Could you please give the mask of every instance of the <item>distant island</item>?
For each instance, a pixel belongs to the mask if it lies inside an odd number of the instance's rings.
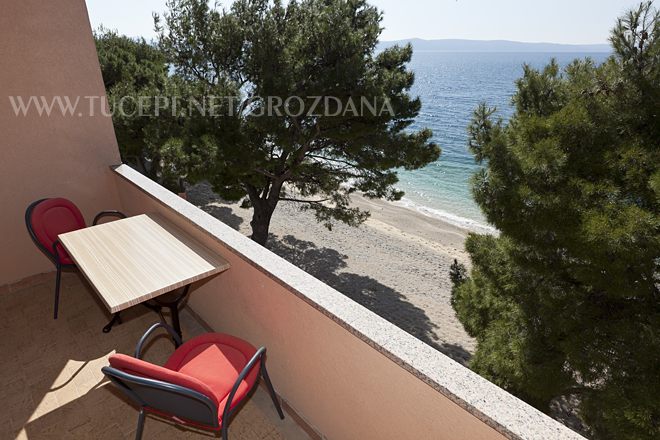
[[[608,44],[574,44],[542,43],[535,43],[501,40],[476,40],[454,39],[444,39],[428,40],[416,38],[392,41],[383,41],[379,43],[379,49],[383,49],[395,45],[403,45],[411,43],[415,51],[458,52],[568,52],[578,52],[582,53],[587,52],[611,52],[611,46]]]

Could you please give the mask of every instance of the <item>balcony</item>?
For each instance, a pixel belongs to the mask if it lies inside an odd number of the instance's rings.
[[[209,280],[195,284],[184,313],[184,334],[188,337],[209,329],[230,333],[268,347],[271,374],[288,413],[285,422],[278,421],[263,389],[258,391],[232,424],[232,436],[249,439],[274,438],[444,438],[451,439],[522,438],[527,439],[580,438],[573,432],[539,412],[277,256],[123,164],[108,171],[119,201],[118,208],[130,215],[157,212],[227,259],[231,269]],[[64,279],[62,316],[56,321],[51,319],[53,273],[37,274],[3,288],[0,301],[7,316],[3,324],[2,352],[9,354],[3,364],[1,397],[13,409],[4,415],[3,434],[20,438],[107,436],[131,436],[137,412],[110,387],[99,370],[112,352],[132,353],[135,341],[157,316],[140,308],[133,308],[122,324],[106,335],[99,331],[109,315],[85,282],[73,274]],[[180,428],[156,419],[147,421],[146,437],[179,438],[185,434]],[[173,346],[163,337],[149,351],[149,360],[161,362]],[[45,259],[34,249],[33,259]]]
[[[138,412],[109,387],[99,370],[112,352],[131,353],[137,339],[156,316],[136,306],[110,334],[100,332],[109,315],[85,281],[73,275],[65,278],[59,320],[51,320],[53,266],[31,243],[23,222],[23,212],[30,202],[42,197],[63,196],[75,201],[87,216],[104,209],[118,209],[130,215],[158,213],[231,263],[228,271],[193,285],[184,313],[185,337],[207,330],[226,332],[268,348],[270,374],[288,415],[284,422],[276,418],[264,391],[258,390],[230,426],[231,438],[426,439],[568,439],[580,436],[412,336],[125,165],[121,164],[111,119],[102,113],[43,116],[35,113],[16,115],[5,96],[105,96],[84,0],[25,0],[6,4],[0,17],[1,98],[0,119],[2,158],[0,162],[0,200],[4,201],[0,229],[4,252],[0,258],[1,354],[0,397],[6,406],[0,417],[0,438],[130,438]],[[150,418],[146,423],[145,438],[201,438],[201,434]],[[163,337],[149,348],[148,359],[158,362],[173,348]]]

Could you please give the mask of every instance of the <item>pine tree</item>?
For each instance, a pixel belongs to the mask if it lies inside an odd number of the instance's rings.
[[[489,221],[501,231],[500,236],[470,235],[465,245],[473,264],[470,276],[453,284],[453,303],[460,320],[479,344],[470,365],[474,370],[546,412],[554,398],[577,396],[580,415],[596,439],[660,439],[660,19],[650,1],[620,18],[610,37],[614,54],[600,66],[588,59],[576,60],[562,70],[554,61],[540,71],[526,66],[514,97],[515,113],[508,122],[496,119],[493,109],[480,105],[469,128],[469,146],[484,168],[473,178],[473,195]]]
[[[198,135],[190,138],[190,145],[207,145],[213,148],[203,174],[221,196],[229,200],[242,200],[253,209],[252,239],[261,244],[266,242],[271,218],[280,200],[292,201],[315,213],[317,219],[330,227],[333,220],[355,225],[364,221],[369,213],[350,206],[350,194],[359,191],[369,198],[400,199],[403,193],[395,188],[397,168],[416,169],[436,160],[441,150],[430,140],[431,130],[413,131],[409,129],[421,107],[420,101],[408,95],[415,76],[405,67],[412,57],[412,47],[394,47],[375,53],[380,33],[381,12],[363,0],[304,0],[300,1],[236,0],[227,11],[210,8],[207,0],[169,0],[167,14],[156,18],[160,46],[181,79],[199,86],[200,94],[222,96],[230,89],[237,99],[227,104],[222,117],[200,117],[191,122]],[[351,103],[376,103],[378,111],[349,111]],[[278,111],[268,103],[286,101],[290,98],[288,110]],[[382,111],[385,102],[390,103],[386,111]]]

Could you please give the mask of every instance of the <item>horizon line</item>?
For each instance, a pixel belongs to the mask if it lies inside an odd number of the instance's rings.
[[[446,41],[458,41],[481,42],[504,42],[509,43],[532,44],[547,44],[552,45],[575,46],[609,46],[610,42],[592,43],[565,43],[542,41],[526,41],[503,39],[481,39],[459,38],[432,38],[410,37],[402,38],[380,40],[381,43],[416,40],[425,42]]]

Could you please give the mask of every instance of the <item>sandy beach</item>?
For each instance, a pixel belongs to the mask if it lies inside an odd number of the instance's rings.
[[[462,246],[468,231],[409,209],[384,201],[354,196],[352,204],[371,211],[371,217],[357,229],[337,222],[330,231],[316,221],[311,212],[301,212],[296,203],[280,202],[272,220],[267,247],[279,255],[418,338],[460,362],[466,363],[476,344],[464,331],[450,304],[450,290],[449,269],[454,259],[467,264],[467,256]],[[217,197],[208,184],[199,184],[187,189],[188,200],[240,232],[250,235],[251,210],[240,208],[238,204],[228,204]]]

